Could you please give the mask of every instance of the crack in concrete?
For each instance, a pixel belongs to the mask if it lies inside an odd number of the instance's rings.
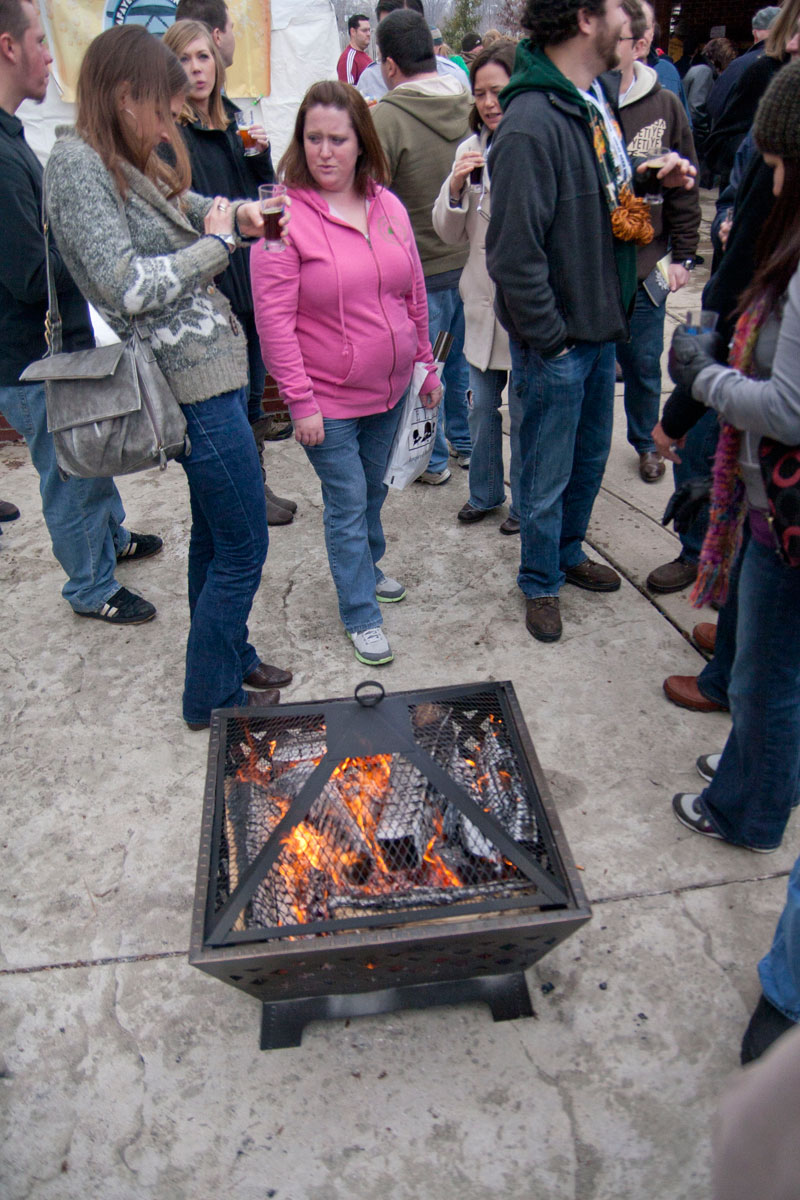
[[[677,896],[687,893],[735,885],[749,884],[787,878],[790,873],[789,869],[768,874],[733,878],[688,884],[648,891],[633,891],[605,896],[587,897],[589,904],[593,906],[669,896]],[[95,967],[123,965],[188,957],[188,948],[163,952],[104,957],[95,959],[39,964],[26,967],[0,969],[0,977],[27,975],[57,970],[84,969]]]

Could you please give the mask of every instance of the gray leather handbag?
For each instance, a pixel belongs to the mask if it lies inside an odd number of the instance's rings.
[[[50,264],[48,221],[43,209],[49,306],[46,321],[48,356],[29,365],[19,378],[25,382],[44,382],[48,430],[53,436],[57,464],[62,475],[92,478],[123,475],[155,467],[165,469],[169,459],[191,453],[185,417],[154,357],[150,343],[133,320],[130,334],[124,342],[70,353],[61,353],[62,329],[59,307]]]

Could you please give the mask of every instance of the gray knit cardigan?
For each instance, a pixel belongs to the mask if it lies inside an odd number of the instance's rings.
[[[228,265],[228,251],[218,238],[203,235],[203,222],[212,200],[187,191],[176,201],[168,201],[155,184],[128,163],[122,163],[129,190],[123,202],[114,180],[96,152],[73,133],[62,132],[53,150],[45,173],[45,192],[48,215],[58,249],[81,292],[121,338],[130,332],[132,318],[150,339],[156,359],[180,404],[191,404],[247,385],[247,341],[226,300],[213,281]]]

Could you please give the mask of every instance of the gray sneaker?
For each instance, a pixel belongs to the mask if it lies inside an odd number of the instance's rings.
[[[427,470],[420,475],[416,481],[435,486],[446,484],[451,479],[451,472],[446,466],[442,471],[438,472]]]
[[[718,768],[721,757],[721,753],[700,756],[696,761],[696,768],[700,777],[709,782],[713,780],[715,774]]]
[[[366,630],[352,633],[348,631],[348,635],[353,643],[356,659],[363,664],[372,666],[386,664],[392,661],[394,656],[381,627],[375,627]]]
[[[384,577],[381,581],[376,584],[376,597],[379,602],[384,603],[390,603],[402,601],[406,596],[407,592],[405,586],[394,578],[388,577]]]

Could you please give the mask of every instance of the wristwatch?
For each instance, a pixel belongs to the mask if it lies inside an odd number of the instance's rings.
[[[233,252],[237,247],[236,239],[233,233],[226,233],[224,234],[218,234],[214,235],[225,244],[229,252]]]
[[[695,266],[695,260],[692,256],[676,264],[682,266],[686,270],[690,272],[694,270]]]

